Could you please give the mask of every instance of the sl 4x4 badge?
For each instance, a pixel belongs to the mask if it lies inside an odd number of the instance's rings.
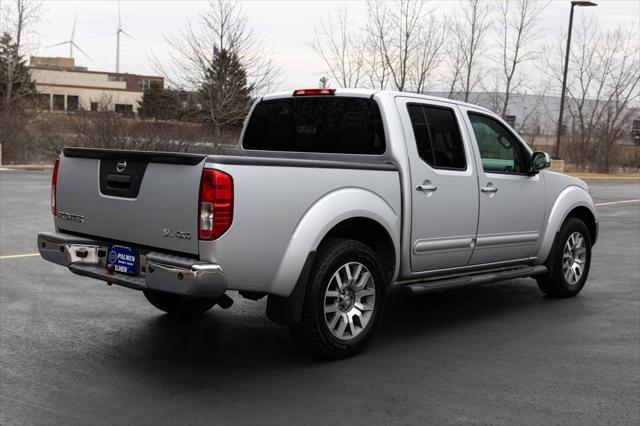
[[[191,238],[191,232],[181,231],[173,231],[172,229],[168,228],[163,228],[162,231],[162,236],[165,237],[170,238],[185,239],[190,240]]]

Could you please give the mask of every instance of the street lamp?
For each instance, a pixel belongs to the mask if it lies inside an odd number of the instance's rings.
[[[561,89],[560,108],[558,121],[557,136],[555,155],[556,160],[560,158],[560,153],[561,135],[563,116],[564,105],[568,67],[569,55],[571,38],[574,8],[576,6],[582,7],[597,6],[597,3],[589,1],[575,1],[571,1],[571,7],[568,31],[567,44],[563,74],[562,91]]]

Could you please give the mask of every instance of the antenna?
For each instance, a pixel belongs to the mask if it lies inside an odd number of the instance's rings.
[[[117,0],[118,12],[118,25],[116,33],[117,38],[116,53],[116,73],[120,73],[120,35],[123,34],[133,40],[136,40],[132,36],[122,29],[120,1]]]
[[[75,15],[72,27],[71,35],[69,40],[54,44],[45,48],[49,49],[50,48],[67,44],[69,45],[69,58],[73,58],[74,47],[84,55],[87,59],[91,60],[91,58],[76,44],[74,40],[76,28],[77,20],[77,15]]]

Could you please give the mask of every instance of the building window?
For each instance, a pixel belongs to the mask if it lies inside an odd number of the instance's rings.
[[[36,95],[36,108],[42,110],[50,110],[50,100],[51,95],[49,94],[48,94],[41,93]]]
[[[78,96],[68,95],[67,98],[67,111],[75,111],[79,109],[79,98]]]
[[[635,133],[640,133],[640,119],[634,119],[632,122],[632,132]]]
[[[119,81],[119,79],[117,75],[108,75],[108,81]]]
[[[143,79],[142,81],[142,85],[143,91],[147,91],[150,89],[151,85],[151,81],[147,79]]]
[[[96,112],[98,111],[98,103],[96,102],[92,102],[91,101],[90,106],[91,111]]]
[[[115,112],[117,113],[128,114],[132,114],[133,112],[133,106],[129,104],[115,104]]]
[[[514,115],[506,115],[505,118],[505,120],[509,126],[513,127],[511,128],[515,127],[516,120],[516,116]]]
[[[53,110],[56,111],[64,111],[65,96],[63,95],[53,95]]]

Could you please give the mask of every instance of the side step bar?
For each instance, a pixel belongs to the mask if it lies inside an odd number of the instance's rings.
[[[508,269],[500,271],[496,271],[462,276],[436,279],[425,282],[406,284],[404,286],[409,288],[412,292],[417,293],[435,292],[464,286],[482,284],[510,279],[526,277],[543,274],[547,272],[547,267],[543,265],[538,265],[534,266],[528,266]]]

